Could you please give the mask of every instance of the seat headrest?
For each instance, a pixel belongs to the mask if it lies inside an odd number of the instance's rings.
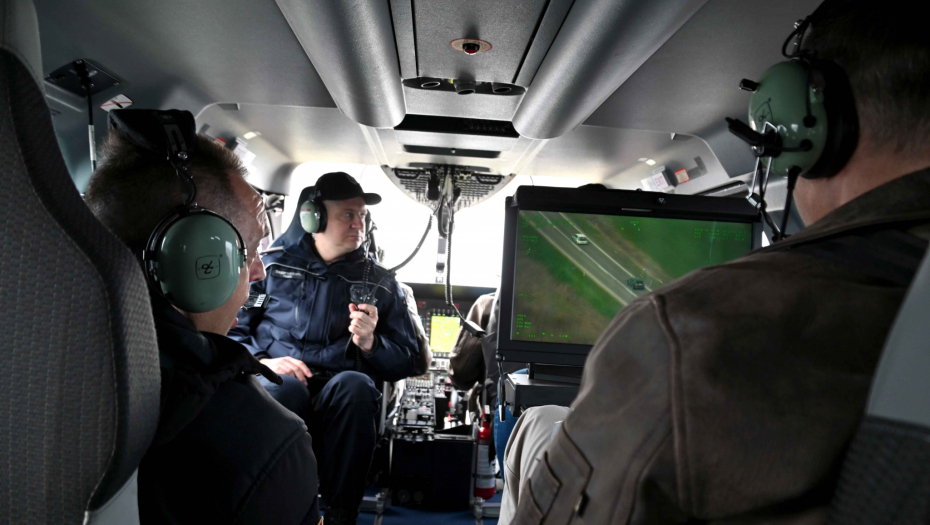
[[[5,50],[18,57],[31,73],[40,89],[44,93],[44,87],[42,71],[41,52],[37,15],[32,0],[0,0],[0,49]]]

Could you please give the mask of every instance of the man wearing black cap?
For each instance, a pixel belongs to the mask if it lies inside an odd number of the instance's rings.
[[[314,448],[319,460],[320,492],[328,508],[326,523],[354,523],[364,493],[366,477],[377,438],[376,419],[380,409],[380,382],[395,381],[414,374],[419,350],[414,326],[406,308],[405,296],[391,274],[373,260],[366,250],[367,206],[381,202],[378,194],[366,193],[352,177],[342,172],[322,175],[314,187],[305,188],[298,199],[298,208],[288,230],[274,242],[264,260],[268,278],[252,285],[252,293],[268,293],[267,309],[242,312],[230,336],[246,345],[259,360],[284,378],[283,385],[262,382],[270,394],[283,405],[305,419],[312,435]]]

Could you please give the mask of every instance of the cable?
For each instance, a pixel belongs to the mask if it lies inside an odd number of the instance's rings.
[[[499,376],[497,388],[499,412],[499,421],[503,423],[505,420],[505,405],[503,381],[505,376],[502,361],[499,357],[497,361],[499,372]]]
[[[369,281],[372,262],[371,261],[371,256],[368,251],[370,241],[366,240],[362,248],[365,259],[365,265],[363,271],[363,287],[366,294],[365,301],[368,302],[374,294],[369,288]],[[361,348],[356,345],[355,360],[354,371],[360,371],[361,359]],[[345,348],[344,353],[345,355],[353,344],[354,334],[350,333],[350,335]],[[378,286],[383,282],[383,278],[382,278]],[[351,303],[352,297],[351,296],[350,301]]]
[[[462,320],[467,322],[455,304],[453,299],[451,281],[451,255],[452,235],[454,227],[454,207],[455,203],[454,201],[448,206],[449,210],[449,223],[446,249],[447,251],[445,289],[446,301],[448,305],[452,306],[455,311]]]
[[[451,286],[451,243],[452,232],[454,225],[454,203],[449,208],[449,217],[448,230],[446,240],[446,268],[445,291],[445,296],[447,305],[451,305],[459,315],[461,318],[461,314],[458,310],[453,301]]]
[[[800,48],[803,38],[810,23],[810,16],[797,22],[795,29],[789,35],[784,42],[782,48],[782,56],[789,59],[796,58],[802,54]],[[795,48],[792,53],[788,53],[787,49],[793,39],[795,39]]]
[[[443,221],[442,212],[443,208],[446,203],[446,198],[444,195],[440,200],[435,213],[438,220],[438,228],[440,236],[445,238],[448,237],[449,233],[447,226]]]
[[[95,139],[95,133],[93,119],[93,110],[92,97],[90,93],[90,86],[89,82],[86,86],[87,92],[87,100],[89,120],[88,126],[90,146],[92,171],[96,171],[97,162],[96,162]]]
[[[92,84],[86,63],[83,60],[79,59],[73,62],[74,71],[78,76],[85,91],[88,110],[88,136],[89,140],[90,156],[92,171],[96,170],[95,132],[93,120],[93,108],[91,88]]]
[[[445,289],[446,301],[454,310],[462,322],[462,327],[473,336],[480,339],[487,335],[484,329],[477,324],[467,319],[461,312],[454,301],[451,282],[451,240],[454,227],[454,206],[455,202],[453,200],[449,212],[450,216],[449,229],[449,234],[447,238],[447,251],[446,270]]]
[[[425,241],[428,235],[431,230],[433,222],[433,215],[431,214],[429,218],[427,227],[422,236],[419,242],[412,253],[402,262],[388,271],[393,275],[396,271],[408,264],[417,254],[421,248]]]
[[[793,193],[799,173],[799,170],[791,168],[788,173],[788,181],[786,201],[785,205],[780,229],[781,239],[787,238],[787,225],[791,210],[793,199]]]
[[[750,202],[756,206],[764,220],[773,232],[773,242],[782,239],[782,232],[775,223],[767,211],[767,204],[765,200],[765,196],[771,171],[772,158],[770,156],[764,174],[762,174],[761,158],[757,159],[756,166],[753,177],[753,182],[749,189],[749,197],[752,198],[756,180],[758,179],[760,192],[758,204],[752,200]]]

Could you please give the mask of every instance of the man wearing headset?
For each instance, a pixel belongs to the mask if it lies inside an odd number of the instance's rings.
[[[766,111],[750,111],[758,132],[765,132],[763,115],[782,128],[764,141],[783,152],[774,162],[799,160],[800,171],[788,166],[789,185],[797,175],[796,202],[806,230],[726,265],[700,270],[628,305],[616,317],[589,354],[579,394],[571,408],[543,407],[529,410],[521,419],[507,446],[505,466],[508,479],[499,523],[745,523],[823,524],[845,450],[863,414],[873,374],[889,328],[928,244],[930,217],[930,43],[922,21],[912,15],[909,2],[827,1],[809,20],[809,34],[785,62],[745,86],[754,91],[751,107],[770,102]],[[820,127],[827,137],[814,137],[809,145],[787,133]],[[831,63],[843,68],[841,76],[830,72]]]
[[[305,188],[299,196],[295,215],[287,231],[274,242],[264,257],[268,278],[252,285],[252,292],[268,294],[267,310],[242,312],[230,336],[244,344],[263,363],[283,377],[283,384],[263,383],[273,397],[307,422],[319,460],[320,487],[327,523],[355,523],[377,438],[376,420],[380,410],[380,382],[400,380],[416,373],[419,352],[416,332],[403,293],[394,278],[367,253],[367,207],[381,202],[380,196],[365,192],[350,175],[339,172],[323,174],[313,187]]]
[[[97,218],[128,246],[146,266],[159,349],[162,381],[160,416],[156,435],[139,468],[139,507],[141,523],[249,523],[316,524],[321,521],[317,500],[317,465],[304,422],[272,400],[253,376],[277,383],[281,380],[241,345],[225,337],[248,296],[249,283],[263,279],[265,272],[257,251],[267,226],[262,199],[244,179],[245,171],[238,159],[228,150],[195,133],[194,118],[188,111],[114,110],[109,115],[109,131],[101,162],[88,184],[86,202]],[[281,486],[290,491],[282,499]],[[176,254],[194,259],[172,259]]]

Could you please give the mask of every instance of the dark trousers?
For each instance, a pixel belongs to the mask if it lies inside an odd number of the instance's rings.
[[[260,377],[260,381],[272,397],[284,406],[304,419],[312,436],[314,453],[317,459],[320,491],[324,504],[334,509],[344,509],[351,512],[356,512],[364,495],[366,479],[378,437],[376,423],[380,410],[381,393],[371,378],[364,374],[352,371],[345,371],[337,374],[327,381],[310,379],[306,387],[295,378],[283,374],[284,384],[276,385]]]

